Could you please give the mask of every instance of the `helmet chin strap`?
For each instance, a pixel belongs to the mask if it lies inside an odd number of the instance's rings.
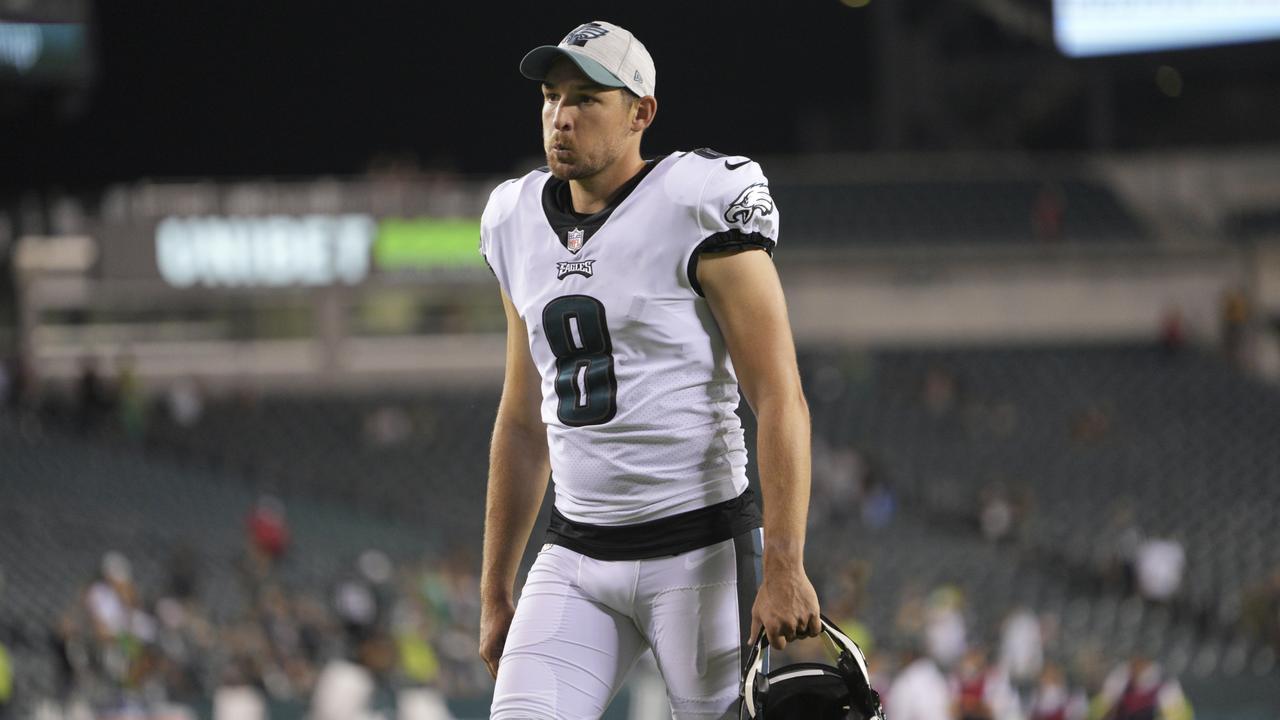
[[[755,695],[757,688],[757,679],[763,679],[767,682],[767,678],[762,674],[769,646],[765,642],[765,633],[762,627],[749,655],[742,693],[743,698],[742,707],[746,712],[749,718],[756,718]]]

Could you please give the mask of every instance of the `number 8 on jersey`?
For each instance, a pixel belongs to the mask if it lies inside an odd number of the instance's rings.
[[[608,331],[605,309],[600,300],[584,295],[568,295],[553,299],[544,307],[542,324],[556,363],[555,391],[558,397],[558,418],[567,425],[577,427],[607,423],[615,416],[617,390],[611,339]]]

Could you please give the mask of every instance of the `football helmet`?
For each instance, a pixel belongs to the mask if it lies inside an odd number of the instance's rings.
[[[742,681],[739,720],[885,720],[878,693],[871,687],[864,655],[858,646],[828,618],[821,616],[822,635],[834,645],[838,653],[835,666],[818,663],[800,663],[783,666],[765,674],[762,669],[767,661],[768,647],[763,629],[752,646]]]

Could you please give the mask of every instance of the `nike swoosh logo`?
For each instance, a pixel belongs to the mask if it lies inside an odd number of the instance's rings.
[[[750,160],[746,160],[738,163],[730,163],[727,159],[725,162],[725,166],[728,170],[732,171],[737,169],[751,162]]]
[[[701,566],[728,548],[729,544],[726,544],[710,552],[704,554],[700,557],[686,557],[684,563],[685,570],[692,570]]]

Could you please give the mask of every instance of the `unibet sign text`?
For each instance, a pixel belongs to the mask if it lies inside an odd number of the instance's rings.
[[[376,230],[375,221],[368,215],[350,214],[338,216],[310,215],[306,216],[216,217],[167,218],[158,225],[156,233],[156,253],[158,268],[163,278],[173,286],[242,287],[320,286],[338,283],[353,284],[361,282],[369,274],[370,250]]]

